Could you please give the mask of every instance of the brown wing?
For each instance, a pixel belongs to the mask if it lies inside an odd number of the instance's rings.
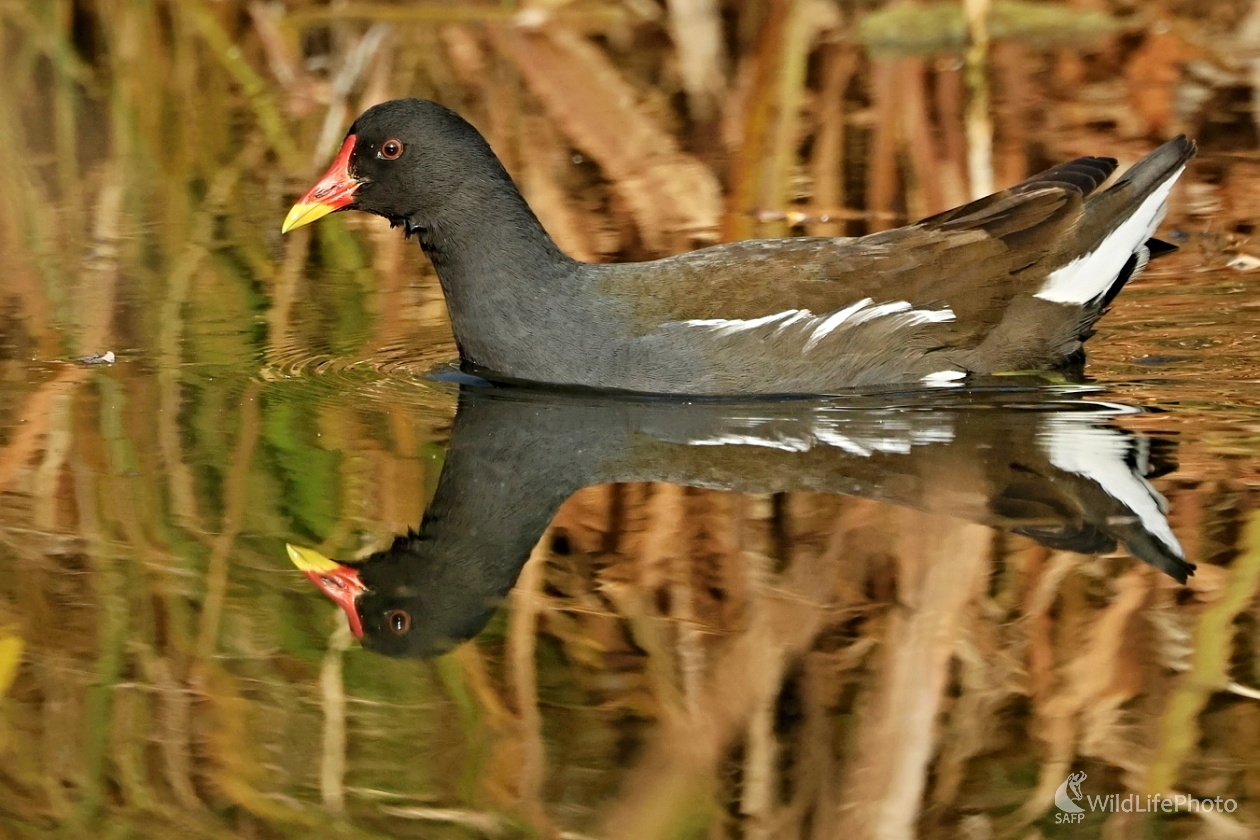
[[[645,326],[665,321],[709,318],[754,319],[794,307],[818,314],[839,310],[869,296],[875,302],[904,300],[925,307],[950,307],[958,317],[940,331],[943,342],[955,346],[973,342],[997,321],[1014,296],[1034,293],[1048,273],[1071,258],[1068,249],[1083,213],[1083,198],[1105,181],[1117,164],[1110,158],[1083,158],[1055,167],[1013,187],[911,225],[859,238],[799,238],[745,241],[708,248],[649,264],[657,270],[645,272],[643,263],[612,275],[608,292],[625,294]]]

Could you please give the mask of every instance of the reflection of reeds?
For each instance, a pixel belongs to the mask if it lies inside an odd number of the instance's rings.
[[[0,4],[0,145],[7,151],[0,214],[6,322],[0,414],[0,834],[73,836],[126,830],[143,837],[486,835],[610,836],[831,837],[847,833],[942,836],[1044,826],[1053,788],[1074,765],[1127,789],[1240,796],[1243,810],[1211,826],[1221,832],[1257,820],[1253,702],[1230,684],[1254,685],[1255,566],[1253,450],[1222,474],[1216,449],[1188,441],[1174,498],[1178,529],[1206,565],[1185,595],[1149,571],[1052,552],[1023,541],[870,503],[807,495],[753,498],[649,484],[591,488],[569,502],[527,568],[504,623],[437,664],[387,665],[328,635],[328,608],[283,566],[278,538],[294,536],[352,552],[360,535],[415,525],[441,460],[442,410],[321,385],[308,360],[331,357],[373,362],[444,333],[437,290],[398,237],[362,221],[329,221],[280,242],[275,225],[298,185],[308,181],[355,110],[382,97],[421,92],[463,106],[505,148],[529,195],[576,249],[605,259],[682,249],[724,235],[859,232],[941,209],[991,178],[1017,177],[1030,156],[1078,150],[1126,106],[1109,93],[1083,94],[1047,116],[1024,105],[1053,93],[1024,66],[1036,58],[1079,88],[1088,80],[1075,55],[998,42],[957,68],[949,59],[864,55],[833,8],[805,3],[584,3],[520,9],[497,5],[31,1]],[[53,366],[56,358],[111,349],[124,356],[111,370]],[[694,57],[729,50],[729,73],[703,74]],[[668,44],[690,32],[725,34],[720,44]],[[1098,48],[1118,68],[1129,54],[1114,41]],[[1167,115],[1167,107],[1133,102],[1134,113]],[[992,136],[993,164],[984,164],[982,134]]]
[[[965,123],[968,146],[968,168],[972,199],[987,195],[993,191],[992,132],[988,75],[990,67],[989,56],[990,43],[988,19],[991,7],[991,0],[964,0],[967,40],[964,56],[964,66],[968,95]]]

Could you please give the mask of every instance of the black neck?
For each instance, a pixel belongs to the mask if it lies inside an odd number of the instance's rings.
[[[577,489],[572,483],[545,480],[555,478],[516,470],[533,469],[536,465],[501,461],[497,465],[475,456],[469,463],[456,452],[450,452],[442,471],[437,491],[423,519],[419,534],[408,538],[415,562],[408,575],[425,587],[437,590],[448,586],[451,596],[474,603],[483,603],[503,596],[512,586],[535,545],[565,499]]]
[[[459,640],[477,632],[512,585],[537,542],[563,502],[579,488],[592,482],[595,464],[606,448],[598,445],[579,446],[577,453],[566,448],[560,454],[555,434],[559,415],[516,400],[462,399],[438,485],[418,531],[398,538],[390,549],[364,565],[363,580],[371,589],[398,594],[425,592],[424,619],[429,637]]]
[[[448,201],[425,217],[406,219],[404,224],[409,235],[414,234],[435,267],[444,292],[455,336],[464,358],[493,369],[503,368],[501,356],[513,352],[512,339],[528,340],[532,329],[566,294],[580,263],[567,256],[554,242],[496,159],[491,172],[470,178]]]

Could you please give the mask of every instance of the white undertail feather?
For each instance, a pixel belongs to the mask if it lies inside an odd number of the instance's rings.
[[[1096,249],[1079,257],[1050,273],[1045,283],[1035,296],[1052,302],[1074,304],[1085,304],[1104,294],[1111,286],[1129,259],[1143,247],[1164,217],[1170,192],[1185,168],[1184,164],[1166,179],[1138,206],[1136,210],[1102,241]]]

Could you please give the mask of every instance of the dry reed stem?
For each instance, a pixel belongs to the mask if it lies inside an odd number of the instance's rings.
[[[548,555],[549,533],[544,533],[525,565],[510,595],[511,608],[507,639],[508,671],[516,715],[515,737],[519,740],[520,761],[514,781],[518,807],[537,831],[549,837],[558,834],[542,801],[547,769],[542,717],[539,707],[536,645],[539,617],[543,607],[544,571]]]
[[[668,26],[678,59],[680,78],[687,93],[690,116],[694,122],[705,123],[716,119],[721,112],[720,99],[726,88],[725,74],[727,61],[719,3],[715,0],[667,0]]]
[[[224,69],[240,86],[254,113],[261,135],[280,160],[286,171],[300,171],[300,158],[295,141],[272,97],[269,85],[248,62],[204,0],[194,0],[181,7],[183,13],[188,15],[191,24]]]
[[[942,187],[944,192],[943,202],[946,207],[960,206],[968,201],[971,197],[967,184],[967,144],[965,134],[965,119],[966,105],[962,71],[949,64],[946,59],[937,60],[935,68],[935,79],[931,95],[934,108],[939,117],[937,126],[941,138],[940,159]]]
[[[824,61],[823,80],[815,111],[816,128],[810,168],[813,187],[812,215],[817,218],[845,205],[844,175],[846,160],[846,124],[845,94],[855,75],[861,57],[859,52],[849,45],[831,44],[824,47]],[[836,236],[845,234],[844,220],[816,222],[810,226],[810,235]]]
[[[92,238],[97,257],[88,273],[91,280],[81,298],[77,318],[80,325],[80,346],[88,352],[102,352],[107,349],[119,268],[117,247],[123,189],[122,165],[120,161],[104,170],[102,185],[93,215]],[[69,404],[78,385],[88,378],[88,370],[81,368],[68,368],[32,395],[22,415],[24,421],[7,445],[0,450],[0,489],[5,488],[21,468],[29,463],[41,446],[48,447],[48,435],[55,430],[56,406]]]
[[[271,303],[266,312],[268,329],[265,351],[265,363],[271,367],[280,364],[279,355],[288,348],[291,340],[291,322],[311,244],[312,235],[310,228],[301,228],[285,240],[284,254],[270,290]],[[174,304],[168,304],[168,309],[178,305],[182,300]],[[172,319],[172,326],[179,323],[178,319]],[[177,352],[174,345],[167,350]]]
[[[824,4],[792,1],[785,23],[778,64],[772,144],[757,207],[777,209],[789,206],[793,197],[792,175],[797,163],[801,113],[809,52],[820,22],[815,16],[816,10],[830,8]]]
[[[183,357],[182,345],[185,323],[183,309],[187,302],[194,277],[208,257],[217,217],[230,203],[245,172],[256,167],[264,155],[265,147],[259,138],[248,141],[237,160],[219,172],[209,187],[203,206],[192,218],[186,242],[171,261],[167,276],[167,284],[158,322],[157,349],[161,364],[157,373],[160,410],[157,415],[157,441],[162,454],[175,517],[194,532],[204,532],[192,473],[184,457],[179,428],[180,404],[180,374]]]
[[[1017,43],[1002,42],[992,45],[991,61],[996,81],[997,99],[992,108],[996,122],[993,161],[996,184],[1002,186],[1017,183],[1030,175],[1028,155],[1041,115],[1035,105],[1038,95],[1030,77],[1030,63],[1034,60],[1027,48]]]
[[[686,494],[677,494],[673,504],[663,517],[654,517],[653,522],[665,521],[668,525],[656,533],[674,540],[673,550],[663,554],[657,546],[653,551],[662,555],[661,561],[666,567],[669,594],[669,618],[674,623],[675,633],[674,644],[677,673],[684,713],[694,719],[704,711],[699,707],[701,683],[707,659],[700,616],[697,612],[695,585],[693,581],[695,540],[685,539],[682,516],[686,515],[688,498]],[[669,498],[671,485],[659,484],[653,496],[653,507],[660,510],[660,500]],[[698,518],[693,516],[691,525]]]
[[[380,808],[382,813],[410,820],[448,824],[475,831],[484,836],[499,837],[506,833],[509,828],[508,822],[496,814],[463,809],[412,806],[412,807],[384,805]]]
[[[192,697],[186,686],[175,676],[173,661],[155,654],[146,657],[159,698],[158,718],[161,734],[157,740],[161,751],[166,781],[179,805],[185,808],[198,810],[204,806],[194,786],[195,772],[192,757],[194,746],[192,717]]]
[[[473,3],[450,5],[445,3],[400,5],[375,2],[358,2],[341,6],[309,6],[289,12],[286,22],[298,31],[313,25],[341,21],[362,21],[401,24],[514,24],[522,28],[531,29],[546,25],[563,25],[592,28],[598,31],[623,27],[632,19],[630,4],[601,2],[578,4],[560,4],[550,9],[520,9],[510,6]],[[633,7],[636,12],[642,5]]]
[[[963,0],[967,35],[964,56],[964,70],[968,95],[966,118],[966,131],[968,150],[968,173],[972,199],[990,194],[994,189],[994,178],[992,158],[992,125],[990,113],[990,97],[988,80],[989,56],[989,37],[988,20],[992,0]]]
[[[865,702],[857,736],[856,754],[846,772],[831,838],[858,836],[891,840],[914,837],[930,765],[937,743],[937,721],[944,704],[950,665],[963,630],[963,618],[968,603],[979,594],[990,559],[991,530],[984,526],[906,510],[889,512],[894,533],[902,534],[896,555],[903,559],[898,597],[903,607],[893,610],[883,636],[877,675]]]
[[[803,17],[800,5],[789,0],[773,0],[760,11],[759,38],[740,65],[739,106],[727,115],[734,153],[729,180],[727,204],[729,212],[724,215],[721,236],[724,241],[747,239],[754,236],[780,236],[786,233],[786,226],[773,219],[754,227],[760,208],[782,208],[774,198],[787,184],[775,176],[780,166],[775,145],[781,120],[796,118],[784,114],[791,104],[777,102],[783,87],[791,84],[786,78],[797,65],[789,59],[795,40],[793,34]]]
[[[255,449],[260,433],[260,413],[259,398],[262,388],[262,382],[255,381],[248,383],[240,400],[240,423],[237,443],[224,484],[224,513],[219,532],[211,543],[211,553],[207,565],[204,603],[196,644],[197,656],[204,662],[211,660],[217,648],[221,617],[226,594],[231,552],[242,525],[249,493],[249,477]]]
[[[751,711],[744,735],[745,752],[743,766],[742,793],[739,805],[740,813],[745,817],[744,836],[752,840],[767,840],[771,837],[774,821],[776,795],[779,781],[777,767],[779,756],[779,746],[774,732],[776,697],[769,692],[759,697],[756,707]]]
[[[77,367],[68,367],[31,394],[18,414],[20,424],[5,446],[0,449],[0,489],[7,488],[40,451],[48,434],[54,425],[55,410],[60,400],[71,397],[79,385],[91,376],[89,369]]]
[[[488,728],[497,735],[511,734],[517,727],[517,716],[495,684],[495,676],[490,673],[490,664],[479,648],[474,645],[458,646],[450,655],[457,662],[460,674],[478,705],[479,710],[487,719]]]
[[[122,160],[115,160],[103,168],[101,186],[92,216],[92,259],[85,273],[86,282],[79,288],[77,320],[81,326],[79,349],[84,355],[103,352],[108,349],[117,283],[120,271],[119,254],[120,226],[126,179]]]
[[[1239,545],[1240,551],[1230,570],[1229,579],[1219,599],[1204,612],[1195,629],[1193,662],[1165,707],[1160,721],[1158,742],[1141,787],[1142,792],[1167,791],[1174,787],[1200,736],[1198,720],[1209,700],[1226,685],[1238,627],[1237,620],[1244,611],[1253,605],[1260,588],[1260,515],[1253,511],[1248,515]]]
[[[818,600],[819,593],[830,593],[841,567],[839,557],[844,545],[836,532],[823,552],[800,557],[760,595],[750,598],[745,626],[730,638],[716,658],[705,685],[701,707],[708,711],[704,718],[667,717],[625,783],[621,797],[604,817],[601,836],[634,840],[665,836],[690,814],[706,811],[712,771],[722,751],[754,711],[778,693],[786,667],[805,651],[823,625],[828,602]]]
[[[874,106],[874,124],[871,130],[869,168],[866,203],[871,214],[866,232],[875,232],[895,227],[892,221],[898,217],[894,205],[898,177],[897,166],[897,153],[901,144],[895,91],[898,75],[898,64],[897,60],[880,59],[873,61],[869,85]]]
[[[320,702],[323,715],[322,744],[320,755],[319,781],[321,800],[325,809],[333,813],[342,813],[345,809],[345,787],[344,780],[347,763],[347,705],[342,666],[345,652],[350,646],[352,640],[348,625],[336,615],[334,628],[328,636],[328,647],[321,660],[319,679]]]
[[[553,125],[549,120],[526,117],[521,132],[523,145],[531,152],[523,156],[523,176],[520,181],[523,192],[545,228],[564,251],[575,258],[587,261],[595,260],[598,255],[587,234],[588,216],[577,208],[556,177],[569,162],[569,155]]]
[[[32,519],[36,527],[54,531],[58,528],[57,515],[60,506],[57,486],[60,482],[73,444],[72,411],[75,402],[73,393],[63,392],[55,395],[49,407],[49,418],[47,431],[43,437],[43,453],[31,478],[31,491],[35,498]]]
[[[909,173],[906,200],[909,218],[922,218],[948,209],[942,182],[943,168],[927,117],[926,66],[922,59],[908,58],[898,62],[898,98],[901,104],[899,117],[901,125],[900,135],[904,140]]]
[[[330,81],[329,102],[321,128],[313,149],[313,165],[319,169],[334,154],[344,138],[346,127],[356,115],[351,110],[347,100],[360,83],[374,57],[378,53],[390,32],[390,26],[377,21],[360,37],[346,53],[338,71]]]
[[[696,236],[704,236],[716,229],[721,205],[719,186],[711,171],[690,155],[679,151],[676,140],[651,115],[637,105],[638,94],[602,51],[570,31],[554,28],[535,32],[498,33],[496,41],[501,51],[512,57],[535,95],[539,98],[558,127],[576,147],[598,162],[612,183],[611,188],[630,209],[646,245],[655,252],[672,252]]]

